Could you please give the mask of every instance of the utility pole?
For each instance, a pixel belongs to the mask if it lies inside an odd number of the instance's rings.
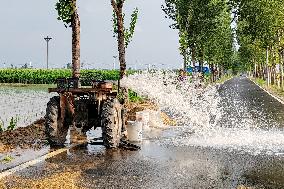
[[[52,38],[48,36],[44,38],[47,43],[47,68],[48,70],[49,58],[49,42]]]
[[[113,70],[115,70],[115,68],[116,60],[117,56],[113,56],[114,60],[113,65]]]

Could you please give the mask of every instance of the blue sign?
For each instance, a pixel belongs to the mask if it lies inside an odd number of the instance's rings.
[[[192,73],[193,73],[193,71],[197,72],[201,72],[201,67],[199,66],[195,66],[194,68],[192,67],[187,68],[187,72]],[[209,74],[210,73],[210,69],[207,67],[203,67],[202,70],[203,73]]]

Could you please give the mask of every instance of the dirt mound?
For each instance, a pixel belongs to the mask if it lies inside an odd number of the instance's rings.
[[[162,119],[164,124],[166,125],[175,126],[177,125],[177,122],[169,117],[166,113],[162,112],[161,113],[161,119]]]
[[[149,101],[145,101],[142,103],[135,103],[131,102],[126,105],[127,112],[127,116],[126,116],[128,121],[135,121],[136,119],[136,112],[138,112],[146,110],[152,110],[157,111],[159,110],[158,106],[154,103]],[[161,118],[164,124],[167,125],[175,126],[176,125],[176,121],[170,118],[166,113],[162,112],[161,113]]]
[[[25,149],[30,148],[38,149],[42,147],[42,146],[46,144],[46,140],[44,124],[45,120],[41,119],[26,127],[21,127],[11,131],[7,131],[0,133],[0,153],[7,152],[12,150],[18,147]]]
[[[156,111],[158,110],[158,106],[155,104],[149,101],[144,101],[146,102],[138,103],[130,102],[125,105],[125,106],[127,110],[127,114],[126,119],[129,121],[135,121],[136,119],[136,112],[138,112],[143,111],[148,109],[152,110],[156,110]]]

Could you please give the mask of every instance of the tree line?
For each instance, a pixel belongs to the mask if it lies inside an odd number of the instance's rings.
[[[170,27],[179,31],[179,49],[184,61],[184,70],[189,66],[195,67],[198,62],[201,71],[206,62],[212,70],[221,74],[226,70],[234,68],[234,60],[235,54],[233,46],[234,44],[234,34],[233,29],[231,26],[232,20],[231,16],[232,12],[232,8],[231,3],[227,0],[165,0],[165,4],[161,6],[167,17],[174,22]],[[216,80],[213,76],[211,80]]]
[[[283,76],[284,77],[283,71],[284,53],[284,2],[281,0],[243,0],[239,1],[232,1],[235,11],[237,24],[238,26],[237,31],[237,35],[239,46],[239,60],[240,60],[242,69],[249,71],[250,75],[256,77],[261,78],[266,81],[268,85],[276,85],[280,88],[284,88]]]

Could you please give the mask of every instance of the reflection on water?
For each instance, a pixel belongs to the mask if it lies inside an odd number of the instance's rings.
[[[70,167],[75,170],[79,169],[83,171],[81,180],[85,180],[94,179],[95,186],[109,187],[107,181],[111,181],[116,186],[122,186],[130,183],[130,186],[135,186],[139,188],[214,188],[223,189],[234,188],[243,189],[244,187],[255,188],[271,188],[275,189],[284,187],[284,158],[275,157],[266,155],[252,155],[249,153],[241,153],[238,151],[230,151],[218,150],[210,148],[184,147],[162,146],[150,138],[143,141],[141,151],[111,150],[107,150],[101,146],[81,145],[71,150],[67,153],[48,161],[54,168],[54,164],[60,164],[59,168],[66,167]],[[169,136],[162,134],[162,141]],[[127,178],[129,183],[122,179]],[[94,163],[90,167],[90,162]]]

